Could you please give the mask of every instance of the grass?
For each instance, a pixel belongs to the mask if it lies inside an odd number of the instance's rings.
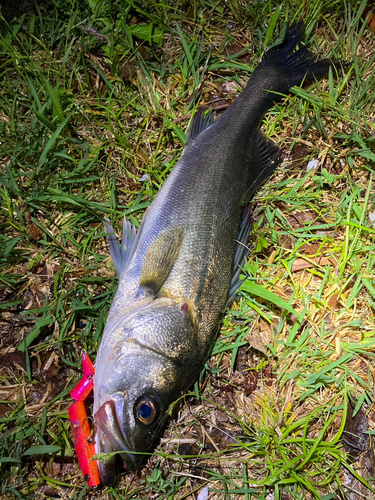
[[[77,2],[66,0],[17,9],[9,4],[0,11],[0,342],[0,498],[22,498],[193,499],[207,484],[210,499],[315,499],[358,498],[351,489],[372,499],[370,474],[342,448],[349,398],[356,400],[355,411],[365,414],[370,437],[375,425],[372,419],[373,395],[375,264],[373,215],[375,202],[373,179],[375,129],[373,112],[375,76],[374,36],[362,20],[365,1],[351,4],[341,0],[308,3],[305,20],[309,42],[317,53],[354,62],[350,69],[304,88],[297,88],[265,118],[264,130],[284,149],[285,162],[256,195],[252,254],[244,269],[245,282],[226,315],[212,355],[194,388],[171,410],[172,416],[153,456],[137,476],[123,475],[115,487],[91,493],[83,481],[74,455],[68,418],[69,392],[80,376],[80,350],[84,348],[94,359],[117,282],[104,237],[102,218],[107,215],[119,229],[123,213],[136,225],[178,159],[185,141],[188,123],[198,104],[214,102],[218,110],[225,108],[243,86],[267,46],[274,44],[284,24],[302,16],[303,3],[250,2],[195,0],[189,3],[117,2]],[[307,170],[307,162],[317,158],[318,168]]]

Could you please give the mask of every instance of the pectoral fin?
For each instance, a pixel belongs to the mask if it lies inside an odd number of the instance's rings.
[[[139,287],[141,292],[144,292],[155,297],[162,286],[167,279],[178,256],[180,251],[184,236],[184,229],[181,227],[172,227],[161,232],[154,242],[150,246],[147,251],[140,277],[140,283]]]

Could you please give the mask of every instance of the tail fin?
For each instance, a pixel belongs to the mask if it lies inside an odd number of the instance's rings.
[[[288,28],[283,42],[270,50],[266,53],[261,63],[253,73],[259,72],[267,67],[275,67],[284,74],[284,88],[279,88],[278,92],[283,93],[287,93],[292,86],[301,84],[304,79],[311,80],[315,78],[319,78],[327,74],[330,67],[339,67],[343,65],[340,61],[328,59],[318,60],[314,54],[309,51],[305,45],[300,45],[305,33],[305,29],[303,21],[299,21]]]
[[[304,25],[301,20],[287,29],[283,42],[266,53],[263,59],[253,72],[246,87],[240,95],[220,118],[222,124],[226,123],[230,124],[235,120],[238,128],[253,132],[258,129],[265,114],[273,103],[281,99],[284,95],[288,94],[291,87],[299,85],[306,79],[319,78],[328,73],[330,67],[338,67],[347,65],[336,60],[327,59],[317,60],[317,56],[310,52],[301,42],[304,35]]]

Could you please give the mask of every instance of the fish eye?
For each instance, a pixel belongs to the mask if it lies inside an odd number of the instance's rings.
[[[136,419],[143,424],[148,425],[152,423],[155,419],[157,415],[157,411],[156,402],[152,397],[146,396],[141,396],[136,402],[134,406],[134,411]]]

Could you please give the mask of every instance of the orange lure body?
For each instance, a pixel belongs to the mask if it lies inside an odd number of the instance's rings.
[[[95,454],[95,448],[93,442],[91,442],[91,431],[84,402],[94,386],[93,377],[95,370],[93,364],[85,351],[82,355],[82,363],[84,376],[72,390],[70,394],[75,401],[69,408],[69,414],[74,442],[78,460],[83,474],[86,481],[89,486],[95,487],[100,484],[100,480],[97,460],[90,460]]]

